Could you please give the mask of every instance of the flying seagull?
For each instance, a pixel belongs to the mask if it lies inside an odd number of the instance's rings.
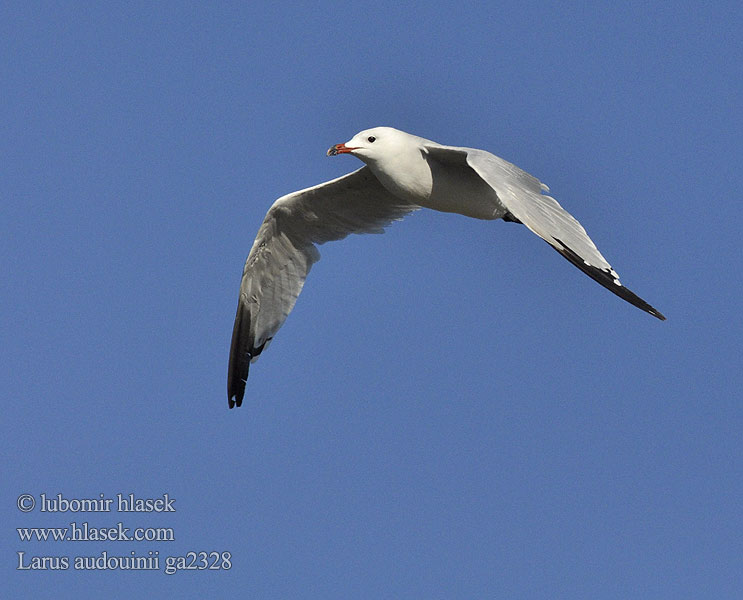
[[[365,163],[363,167],[339,178],[281,197],[271,206],[259,230],[244,267],[231,346],[228,377],[228,400],[230,408],[241,405],[250,366],[265,349],[292,310],[311,267],[321,257],[315,245],[341,239],[352,233],[381,233],[386,225],[421,207],[487,220],[499,219],[524,225],[587,275],[621,298],[661,320],[666,320],[661,313],[621,284],[618,275],[598,250],[579,222],[546,193],[550,189],[534,177],[512,164],[486,151],[463,147],[447,146],[388,127],[378,127],[360,132],[347,142],[334,145],[327,152],[328,156],[350,153]]]

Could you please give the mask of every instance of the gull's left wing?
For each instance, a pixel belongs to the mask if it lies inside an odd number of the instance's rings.
[[[602,255],[579,222],[571,215],[553,198],[545,193],[550,189],[536,178],[514,165],[486,151],[461,147],[444,146],[434,143],[426,143],[425,150],[432,158],[444,164],[472,169],[495,191],[501,203],[508,211],[504,219],[521,223],[544,240],[571,263],[600,284],[621,298],[661,320],[666,319],[660,312],[620,283],[619,276]]]

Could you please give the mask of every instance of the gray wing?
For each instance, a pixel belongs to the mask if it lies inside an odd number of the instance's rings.
[[[343,238],[352,233],[382,233],[385,225],[404,216],[419,206],[403,203],[387,191],[366,166],[337,179],[281,197],[270,208],[259,230],[244,267],[231,345],[228,376],[228,392],[229,408],[241,405],[250,363],[255,361],[282,325],[293,307],[312,265],[319,259],[320,255],[315,245]]]
[[[486,151],[474,149],[428,144],[425,148],[436,160],[471,168],[495,191],[506,212],[504,219],[521,223],[544,240],[577,268],[618,296],[661,320],[666,320],[661,313],[620,283],[619,276],[599,251],[580,223],[553,198],[545,193],[550,189],[536,178],[514,165]]]

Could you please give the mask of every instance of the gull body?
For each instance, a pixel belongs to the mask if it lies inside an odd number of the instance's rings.
[[[545,241],[575,266],[618,296],[661,320],[666,320],[662,314],[621,284],[618,275],[598,250],[581,225],[550,196],[548,187],[518,167],[486,151],[464,147],[446,146],[386,126],[361,131],[348,141],[331,147],[327,155],[350,154],[364,162],[365,166],[342,177],[281,197],[271,206],[260,228],[244,267],[232,340],[228,378],[229,408],[241,405],[250,364],[263,352],[292,309],[311,267],[320,258],[316,245],[343,238],[352,233],[381,233],[386,225],[421,207],[486,220],[500,219],[524,225]]]
[[[507,211],[499,200],[496,192],[476,173],[470,169],[462,169],[444,162],[430,159],[430,149],[435,147],[446,148],[429,140],[388,127],[380,127],[360,132],[345,144],[337,145],[329,151],[329,155],[348,152],[365,162],[386,190],[403,201],[442,212],[449,212],[486,220],[501,218]],[[375,142],[368,142],[371,137]]]

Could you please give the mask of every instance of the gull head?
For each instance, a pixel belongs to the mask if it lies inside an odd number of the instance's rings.
[[[334,145],[327,152],[328,157],[340,154],[348,153],[353,155],[365,162],[376,162],[381,158],[398,154],[402,149],[410,147],[410,142],[416,137],[390,127],[377,127],[359,132],[347,142]]]
[[[328,150],[328,156],[348,153],[362,160],[369,168],[383,186],[393,195],[406,202],[421,204],[430,197],[433,184],[432,171],[425,156],[427,152],[425,146],[427,140],[390,127],[378,127],[361,131],[347,142],[335,145]]]

